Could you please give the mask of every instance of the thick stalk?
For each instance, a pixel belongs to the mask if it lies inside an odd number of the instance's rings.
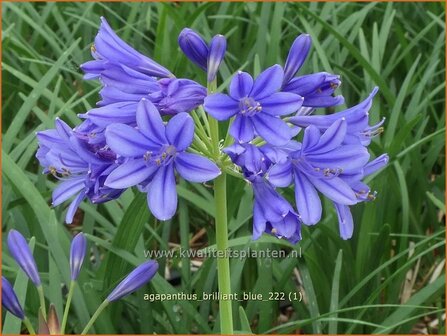
[[[85,327],[81,334],[82,335],[88,334],[87,333],[94,323],[103,310],[106,308],[109,303],[109,301],[105,299],[95,312]]]
[[[217,263],[219,295],[220,330],[221,334],[229,335],[233,333],[232,303],[230,299],[231,289],[230,272],[228,250],[228,237],[227,214],[226,179],[226,174],[222,169],[222,174],[214,180],[214,192],[216,215],[215,213],[216,232],[217,258]],[[210,116],[209,117],[210,132],[213,148],[213,155],[216,163],[221,164],[220,142],[218,121]],[[208,90],[209,94],[214,93],[216,89],[216,82],[208,83]]]
[[[215,219],[216,225],[216,233],[217,257],[218,284],[220,296],[219,306],[220,314],[221,334],[233,334],[232,303],[229,298],[231,293],[230,272],[228,252],[228,237],[226,195],[226,175],[224,171],[214,182],[214,188],[216,211],[216,215]]]
[[[61,334],[64,334],[68,317],[68,315],[72,299],[76,282],[75,281],[71,281],[66,303],[63,318],[61,328]]]

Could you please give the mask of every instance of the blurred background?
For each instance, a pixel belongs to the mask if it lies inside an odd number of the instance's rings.
[[[148,286],[105,310],[95,325],[95,333],[215,333],[219,331],[217,301],[144,301],[144,293],[207,293],[217,291],[216,260],[184,257],[177,253],[180,248],[196,250],[215,245],[212,190],[208,185],[179,184],[179,213],[169,222],[158,222],[147,211],[145,196],[130,189],[118,200],[97,206],[84,202],[70,227],[63,224],[66,204],[53,209],[49,206],[56,179],[43,175],[35,157],[37,144],[34,132],[53,127],[55,116],[74,126],[80,122],[76,115],[92,108],[98,99],[99,83],[83,81],[79,65],[90,59],[90,47],[99,26],[99,17],[104,16],[120,37],[141,52],[151,57],[180,77],[188,77],[203,84],[206,76],[182,54],[177,44],[178,33],[185,27],[193,28],[208,40],[217,33],[225,34],[228,41],[227,55],[218,77],[222,90],[234,72],[241,69],[254,73],[275,63],[282,64],[295,37],[306,31],[313,39],[312,52],[299,74],[323,71],[341,74],[342,85],[336,92],[344,95],[346,102],[339,110],[363,100],[376,85],[380,88],[370,112],[373,123],[386,116],[385,132],[369,146],[373,157],[387,151],[391,159],[389,165],[369,183],[379,193],[375,201],[353,207],[355,226],[353,238],[347,242],[339,238],[337,217],[330,203],[325,204],[323,220],[316,226],[303,228],[303,241],[295,246],[267,236],[256,242],[251,241],[251,218],[252,194],[245,182],[229,177],[230,246],[234,249],[256,250],[273,249],[300,252],[302,256],[279,259],[253,258],[231,260],[232,288],[234,292],[262,293],[266,298],[271,292],[302,293],[303,301],[279,297],[275,300],[233,302],[235,329],[245,333],[401,333],[445,334],[445,10],[442,3],[73,3],[2,3],[2,210],[2,272],[13,284],[32,322],[36,325],[39,302],[36,290],[18,270],[5,245],[6,233],[13,227],[33,241],[35,257],[42,275],[47,301],[55,304],[58,315],[62,316],[69,277],[68,256],[71,236],[81,230],[89,236],[89,257],[80,276],[68,322],[67,332],[78,334],[111,288],[134,266],[145,260],[144,250],[175,251],[172,258],[159,258],[160,272]],[[2,311],[3,333],[20,333],[20,320]]]

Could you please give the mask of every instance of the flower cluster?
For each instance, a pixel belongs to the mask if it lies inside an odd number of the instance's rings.
[[[177,205],[176,183],[175,172],[190,182],[204,182],[213,179],[221,173],[219,169],[210,159],[188,152],[194,136],[194,121],[188,113],[203,103],[207,89],[192,80],[176,78],[170,71],[132,48],[116,35],[103,17],[101,26],[91,49],[94,60],[81,65],[87,79],[99,79],[103,87],[100,93],[101,98],[96,107],[79,116],[85,121],[73,129],[57,118],[55,128],[37,133],[39,149],[36,155],[45,172],[51,174],[62,182],[54,189],[52,204],[56,206],[75,196],[66,213],[65,223],[72,223],[74,215],[81,202],[85,199],[97,204],[118,198],[126,188],[136,186],[147,194],[149,208],[158,219],[167,220],[174,215]],[[224,36],[218,35],[211,42],[209,48],[204,42],[199,55],[202,69],[208,69],[208,78],[213,78],[224,55],[226,43]],[[186,53],[197,47],[197,39],[192,41],[191,33],[185,31],[180,34],[179,42]],[[165,123],[163,116],[170,119]]]
[[[99,79],[102,85],[101,98],[96,107],[79,116],[84,121],[73,129],[60,120],[56,120],[56,129],[38,132],[39,148],[37,155],[46,173],[50,173],[62,182],[53,192],[53,205],[57,205],[75,196],[67,211],[66,222],[71,223],[74,214],[81,201],[87,198],[94,204],[116,199],[127,188],[134,186],[147,194],[148,205],[154,216],[161,220],[173,218],[177,207],[176,175],[190,182],[203,182],[212,180],[228,167],[224,154],[228,155],[254,189],[254,239],[265,232],[286,238],[295,243],[301,239],[301,225],[314,225],[320,221],[322,212],[321,194],[332,201],[338,215],[341,237],[348,240],[353,234],[353,223],[349,206],[374,199],[375,195],[363,181],[364,177],[383,167],[389,159],[385,154],[371,161],[367,147],[373,137],[381,133],[383,121],[370,126],[369,112],[376,89],[363,102],[346,110],[328,115],[314,115],[316,109],[336,106],[344,103],[344,97],[334,94],[341,82],[339,76],[324,72],[296,76],[311,49],[311,37],[306,34],[299,35],[293,43],[284,66],[276,64],[263,71],[255,79],[247,72],[238,71],[230,82],[228,94],[215,92],[217,72],[226,52],[225,36],[217,35],[208,43],[192,29],[184,28],[178,38],[179,47],[190,60],[207,74],[207,88],[189,79],[176,78],[169,70],[132,48],[116,35],[103,17],[101,26],[91,49],[93,60],[81,65],[86,80]],[[228,132],[234,140],[234,144],[217,153],[207,117],[212,117],[212,122],[231,120]],[[295,192],[295,206],[291,205],[279,190],[292,185]]]
[[[8,235],[7,240],[8,247],[11,255],[21,269],[33,283],[37,287],[41,303],[40,311],[43,315],[39,320],[39,331],[48,331],[40,333],[47,334],[64,334],[69,308],[74,287],[79,275],[87,250],[87,241],[83,233],[78,233],[73,239],[71,245],[69,262],[71,277],[71,283],[61,327],[59,324],[57,315],[51,304],[48,318],[46,315],[46,307],[42,284],[36,264],[30,248],[22,234],[15,230],[11,230]],[[158,263],[152,260],[148,260],[137,267],[119,283],[106,299],[103,304],[105,306],[109,303],[118,300],[135,291],[150,281],[155,275],[158,269]],[[6,310],[23,321],[31,333],[34,334],[34,330],[26,316],[15,292],[11,284],[6,278],[2,276],[2,304]]]
[[[273,65],[254,79],[248,73],[240,72],[235,75],[230,83],[228,95],[219,93],[206,97],[204,104],[206,111],[218,120],[225,120],[235,116],[229,131],[236,143],[224,150],[241,170],[246,180],[252,184],[254,195],[253,222],[253,238],[257,240],[264,231],[295,243],[300,240],[300,225],[314,225],[320,221],[322,213],[321,194],[331,200],[338,215],[340,236],[344,239],[352,238],[353,231],[353,221],[349,206],[376,198],[374,193],[362,181],[364,177],[382,168],[389,161],[386,154],[371,161],[367,147],[373,137],[381,133],[383,120],[374,126],[369,126],[369,110],[377,88],[361,103],[344,111],[328,115],[312,115],[315,109],[337,105],[343,103],[343,97],[334,95],[334,91],[341,83],[338,76],[326,73],[319,73],[294,77],[308,54],[311,43],[309,35],[300,35],[293,43],[284,67]],[[294,185],[295,197],[295,209],[275,188],[284,188]],[[256,147],[254,137],[260,137],[266,144]]]

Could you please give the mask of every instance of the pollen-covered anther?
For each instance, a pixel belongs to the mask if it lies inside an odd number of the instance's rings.
[[[337,89],[339,85],[339,84],[332,82],[331,81],[330,85],[333,90]]]
[[[149,161],[150,160],[152,156],[152,152],[151,151],[147,151],[143,156],[143,158],[145,161]]]
[[[95,53],[96,52],[96,48],[94,44],[92,44],[90,48],[92,53]]]

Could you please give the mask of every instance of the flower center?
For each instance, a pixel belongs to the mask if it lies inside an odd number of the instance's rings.
[[[143,157],[147,164],[154,164],[154,163],[158,166],[166,165],[170,163],[175,156],[177,152],[176,148],[172,145],[164,145],[158,152],[148,151],[145,153]]]
[[[262,110],[262,107],[259,102],[250,97],[246,97],[241,99],[239,105],[241,114],[247,116],[252,116],[258,113]]]

